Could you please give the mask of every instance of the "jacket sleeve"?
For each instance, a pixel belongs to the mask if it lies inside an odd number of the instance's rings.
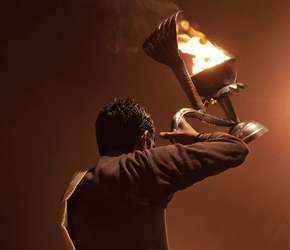
[[[217,132],[204,134],[199,138],[198,142],[191,145],[186,145],[176,144],[145,151],[152,169],[156,183],[162,190],[162,192],[166,195],[172,194],[178,190],[182,190],[207,177],[218,174],[229,168],[236,167],[243,163],[249,151],[247,145],[242,141],[235,137],[225,133]]]

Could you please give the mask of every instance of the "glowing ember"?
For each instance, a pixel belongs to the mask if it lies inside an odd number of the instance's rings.
[[[183,53],[190,54],[192,57],[193,66],[192,71],[192,75],[197,74],[205,69],[210,68],[223,62],[231,58],[229,54],[221,48],[217,46],[212,44],[209,40],[207,40],[204,34],[200,32],[193,29],[187,21],[183,20],[177,24],[177,32],[178,46],[179,50]]]

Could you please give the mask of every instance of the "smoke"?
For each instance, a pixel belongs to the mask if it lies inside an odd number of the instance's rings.
[[[105,0],[107,14],[105,22],[106,29],[104,39],[105,47],[115,53],[120,53],[131,54],[137,52],[141,47],[147,35],[153,31],[157,25],[180,8],[172,1],[164,0]]]

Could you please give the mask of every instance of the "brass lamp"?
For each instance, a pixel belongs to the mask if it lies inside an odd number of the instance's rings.
[[[172,130],[177,129],[180,119],[184,116],[191,117],[211,125],[231,127],[229,133],[238,137],[247,143],[259,137],[268,131],[266,127],[262,124],[254,121],[248,122],[240,122],[231,102],[230,97],[233,91],[239,91],[240,88],[244,88],[244,84],[240,83],[235,83],[237,76],[236,63],[236,59],[227,53],[223,51],[223,61],[216,63],[212,66],[204,69],[202,68],[198,71],[189,73],[190,69],[186,65],[183,59],[188,53],[180,48],[178,41],[183,39],[188,40],[186,33],[179,36],[180,25],[176,22],[180,11],[178,11],[164,21],[148,36],[143,45],[143,49],[145,53],[155,60],[170,67],[174,73],[183,88],[191,103],[193,108],[184,108],[178,111],[174,116],[172,120]],[[226,118],[222,118],[206,113],[206,106],[208,102],[218,102],[225,114]],[[198,45],[208,45],[212,48],[212,44],[207,40],[203,34],[188,27],[188,21],[183,25],[189,33],[197,36]],[[210,58],[203,58],[202,62],[193,61],[192,64],[198,66],[207,62],[213,63]],[[191,57],[196,60],[198,56],[194,55]],[[217,50],[221,48],[216,46]],[[219,55],[222,53],[218,51]]]

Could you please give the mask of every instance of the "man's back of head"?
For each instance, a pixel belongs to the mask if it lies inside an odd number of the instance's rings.
[[[95,124],[96,132],[96,136],[99,148],[100,155],[115,155],[132,152],[137,146],[138,142],[146,130],[148,132],[147,141],[149,148],[154,135],[154,126],[152,118],[141,105],[131,99],[115,99],[108,104],[100,111]]]

